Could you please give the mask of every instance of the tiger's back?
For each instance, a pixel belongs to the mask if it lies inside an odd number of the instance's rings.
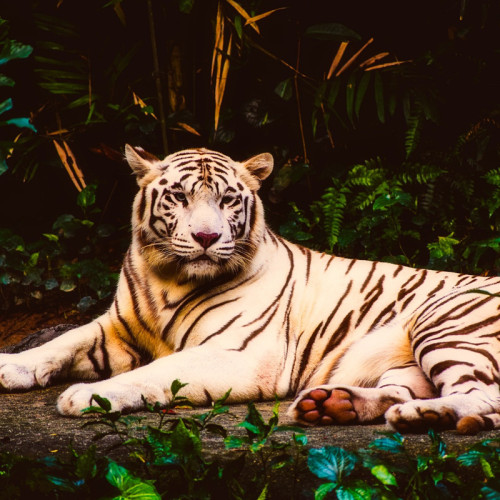
[[[351,260],[318,253],[285,241],[267,228],[257,190],[272,169],[272,156],[263,154],[240,164],[219,153],[206,150],[187,150],[158,161],[143,151],[127,147],[127,158],[136,174],[140,190],[134,202],[132,222],[132,244],[125,257],[115,299],[109,311],[95,321],[37,349],[14,355],[0,355],[0,381],[6,389],[24,389],[66,377],[105,380],[71,386],[58,400],[61,413],[75,415],[90,404],[93,392],[108,397],[116,409],[133,410],[142,407],[143,400],[167,402],[172,381],[178,379],[188,383],[183,392],[196,404],[205,404],[231,390],[230,402],[298,395],[290,411],[298,421],[307,424],[362,423],[385,417],[398,430],[422,430],[430,426],[448,428],[457,426],[464,432],[499,426],[499,305],[500,279],[407,268],[387,263]]]

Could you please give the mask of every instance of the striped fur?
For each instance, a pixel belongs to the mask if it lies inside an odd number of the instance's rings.
[[[133,206],[132,243],[125,257],[114,303],[103,316],[38,348],[18,354],[0,354],[0,383],[8,390],[32,388],[67,378],[93,381],[70,386],[59,398],[58,409],[64,415],[79,415],[96,392],[108,398],[115,409],[130,411],[143,407],[142,395],[149,401],[167,402],[172,381],[178,379],[189,384],[182,391],[194,404],[205,405],[231,389],[230,402],[297,396],[289,412],[303,424],[364,423],[385,417],[394,428],[403,431],[422,431],[429,427],[456,428],[462,433],[500,427],[499,361],[500,299],[491,294],[500,292],[500,279],[414,269],[386,263],[352,260],[318,253],[283,240],[265,225],[261,201],[256,194],[263,179],[272,171],[272,157],[265,153],[240,164],[219,153],[202,149],[182,151],[160,161],[139,149],[127,146],[126,154],[140,187]]]

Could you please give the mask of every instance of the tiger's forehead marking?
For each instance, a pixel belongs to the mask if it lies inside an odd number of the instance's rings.
[[[174,184],[169,187],[187,187],[190,191],[194,192],[203,187],[220,192],[223,184],[226,188],[231,182],[230,177],[237,178],[237,169],[232,165],[233,161],[228,157],[220,153],[204,149],[192,149],[176,153],[169,156],[166,163],[160,167],[167,175],[174,172],[176,173]],[[237,183],[242,187],[242,183]]]

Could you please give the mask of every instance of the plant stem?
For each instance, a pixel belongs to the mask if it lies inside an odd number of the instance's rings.
[[[153,11],[152,0],[147,0],[148,16],[153,59],[154,70],[154,74],[157,96],[159,112],[161,131],[163,150],[164,154],[167,155],[169,151],[168,145],[166,121],[164,106],[164,102],[162,90],[162,86],[156,38]]]

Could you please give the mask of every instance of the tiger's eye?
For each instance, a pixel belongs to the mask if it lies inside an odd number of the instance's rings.
[[[226,205],[232,202],[235,199],[231,196],[224,196],[221,200],[221,205]]]
[[[175,194],[174,192],[174,196],[178,201],[182,202],[184,202],[186,201],[186,197],[184,193],[180,192],[176,192]]]

